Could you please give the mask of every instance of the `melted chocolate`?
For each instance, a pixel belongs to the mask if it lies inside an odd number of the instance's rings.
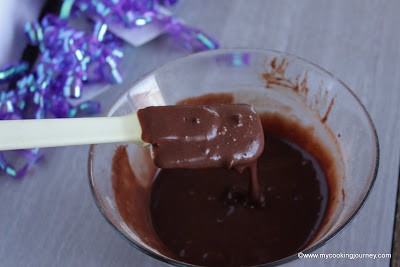
[[[273,135],[266,133],[266,144],[265,151],[258,160],[258,176],[265,198],[265,207],[253,207],[248,196],[247,190],[248,182],[247,177],[231,170],[221,169],[191,170],[173,169],[160,171],[153,186],[151,201],[151,218],[154,229],[161,241],[179,260],[197,265],[216,266],[234,266],[262,264],[283,258],[301,250],[317,231],[325,213],[328,191],[324,174],[314,158],[297,146]]]
[[[201,168],[214,167],[235,168],[241,170],[253,163],[263,151],[264,143],[263,132],[260,120],[256,112],[250,105],[240,104],[227,104],[223,105],[191,105],[150,107],[139,110],[138,115],[142,130],[142,139],[146,142],[151,143],[152,154],[155,165],[161,168]]]
[[[249,184],[248,169],[241,174],[232,170],[222,168],[184,169],[163,169],[159,171],[151,187],[141,187],[135,174],[131,169],[125,147],[117,148],[113,163],[113,187],[118,209],[123,219],[139,236],[143,241],[167,256],[183,262],[206,266],[238,266],[263,264],[289,256],[307,247],[324,223],[332,207],[332,189],[336,179],[332,157],[319,140],[313,138],[312,129],[307,129],[277,114],[263,114],[261,118],[264,129],[265,149],[258,160],[256,170],[260,183],[260,189],[265,197],[265,206],[255,205],[249,196],[248,189]],[[188,101],[193,104],[201,104],[204,99],[210,104],[218,103],[218,96],[201,97],[199,103],[195,99]]]

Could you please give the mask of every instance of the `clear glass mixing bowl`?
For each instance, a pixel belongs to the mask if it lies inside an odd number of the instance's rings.
[[[334,210],[319,233],[303,252],[309,253],[321,246],[335,236],[353,219],[364,203],[373,185],[377,172],[379,157],[379,146],[375,129],[368,113],[354,93],[341,81],[325,70],[307,61],[294,56],[271,50],[246,50],[237,49],[210,51],[192,55],[167,64],[158,68],[133,84],[118,98],[107,113],[106,116],[119,116],[134,112],[143,107],[158,105],[171,105],[182,99],[209,93],[233,93],[235,102],[251,103],[257,111],[278,112],[300,121],[303,125],[311,125],[316,128],[316,133],[330,149],[337,159],[335,163],[341,178],[337,183]],[[121,218],[117,209],[111,182],[111,162],[116,144],[91,145],[89,156],[89,180],[95,201],[101,212],[112,227],[133,246],[145,253],[164,262],[179,266],[192,266],[167,257],[149,246],[139,238],[134,229],[130,229]],[[130,146],[132,164],[143,164],[141,148]],[[277,265],[296,259],[296,254],[263,266]]]

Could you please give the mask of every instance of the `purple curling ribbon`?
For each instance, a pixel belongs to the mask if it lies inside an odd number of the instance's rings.
[[[0,119],[33,119],[71,117],[91,115],[100,112],[100,104],[94,101],[87,101],[77,105],[71,104],[72,100],[81,98],[83,90],[85,84],[99,82],[120,83],[122,78],[118,69],[118,65],[123,58],[122,42],[109,31],[109,25],[118,25],[128,28],[142,28],[153,23],[162,26],[164,32],[170,35],[178,43],[193,52],[218,48],[218,43],[212,38],[199,30],[185,25],[181,20],[165,11],[161,6],[169,6],[177,4],[176,0],[64,0],[59,16],[49,14],[45,16],[40,23],[36,22],[27,23],[25,31],[28,42],[32,45],[39,47],[41,54],[30,73],[28,64],[24,62],[5,66],[0,69]],[[23,177],[31,166],[42,156],[41,149],[32,149],[12,152],[0,152],[0,170],[12,177],[17,178]],[[75,16],[84,15],[95,20],[92,33],[76,30],[68,25],[68,19],[71,14]],[[16,152],[18,156],[16,164],[12,163],[10,159],[15,157]],[[12,90],[7,87],[8,83],[16,84]]]
[[[117,67],[123,56],[121,42],[108,33],[104,33],[100,41],[96,33],[89,33],[76,30],[68,26],[68,22],[54,15],[46,15],[41,23],[28,23],[26,27],[26,35],[30,44],[39,46],[41,54],[34,67],[32,72],[24,76],[28,68],[26,63],[10,65],[0,69],[0,82],[9,82],[19,76],[14,90],[1,90],[0,95],[0,119],[39,119],[53,117],[73,117],[94,114],[100,112],[100,105],[93,101],[88,101],[76,106],[72,105],[69,101],[81,97],[84,83],[106,81],[106,82],[119,83],[122,79]],[[10,163],[7,159],[10,152],[0,153],[0,169],[10,176],[17,178],[24,176],[30,165],[36,162],[40,155],[39,149],[19,151],[19,163],[23,162],[19,168]]]
[[[95,0],[79,0],[74,3],[72,12],[75,14],[83,14],[88,17],[92,18],[104,25],[122,25],[127,28],[139,28],[147,25],[156,23],[164,28],[165,33],[170,34],[176,42],[192,52],[205,51],[203,50],[217,49],[219,46],[216,40],[210,36],[199,30],[185,25],[181,20],[174,16],[169,14],[162,9],[161,6],[169,6],[177,4],[177,0],[120,0],[116,1],[112,0],[105,0],[101,1]]]

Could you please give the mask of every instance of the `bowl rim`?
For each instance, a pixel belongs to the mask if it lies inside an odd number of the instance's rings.
[[[297,253],[275,261],[259,265],[255,265],[252,267],[265,267],[276,266],[293,261],[300,258],[299,253],[308,254],[318,249],[330,241],[340,233],[352,222],[359,212],[364,206],[374,186],[378,174],[380,155],[380,149],[379,140],[376,128],[367,110],[355,93],[344,82],[322,67],[308,60],[292,54],[272,49],[258,49],[236,48],[230,48],[226,49],[220,49],[201,52],[184,56],[161,65],[143,75],[137,80],[131,83],[111,104],[105,113],[108,117],[115,106],[127,93],[131,91],[134,86],[147,79],[164,68],[174,64],[179,64],[187,60],[194,60],[198,58],[215,56],[220,54],[239,53],[259,53],[263,54],[270,53],[274,53],[287,59],[293,59],[307,64],[327,75],[337,82],[352,95],[354,99],[359,105],[366,118],[374,136],[376,156],[375,157],[375,167],[373,171],[372,178],[370,185],[359,205],[348,219],[332,233],[315,244]],[[157,254],[143,246],[131,240],[117,228],[107,216],[100,204],[99,198],[94,188],[93,173],[93,158],[96,145],[92,144],[89,149],[88,162],[88,177],[89,184],[94,201],[101,214],[114,230],[133,247],[149,256],[162,262],[181,267],[188,266],[200,266],[182,262]]]

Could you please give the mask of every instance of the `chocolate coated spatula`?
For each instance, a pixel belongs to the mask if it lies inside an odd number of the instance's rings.
[[[259,118],[251,106],[243,104],[226,104],[222,105],[194,105],[149,107],[132,114],[120,117],[77,118],[71,119],[17,120],[0,121],[0,150],[9,150],[42,147],[49,147],[104,143],[127,142],[142,145],[151,144],[153,158],[157,166],[164,168],[194,168],[232,166],[241,166],[255,159],[262,152],[264,144],[262,126]]]

